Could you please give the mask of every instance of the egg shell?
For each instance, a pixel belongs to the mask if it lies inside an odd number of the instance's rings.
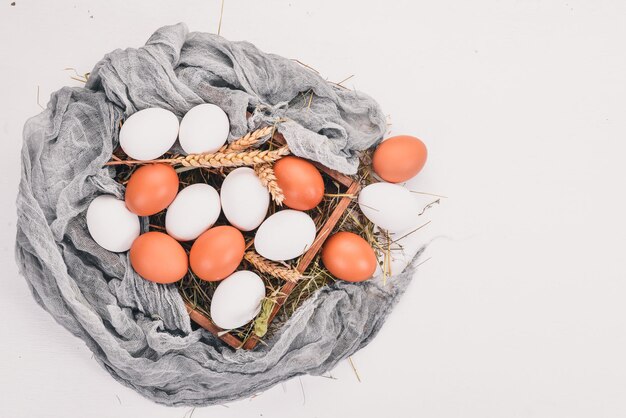
[[[211,104],[202,104],[194,107],[185,114],[180,124],[179,137],[180,144],[184,151],[189,154],[214,152],[224,145],[228,137],[230,129],[229,120],[225,112],[218,106]]]
[[[288,156],[277,161],[274,165],[273,169],[279,186],[283,192],[285,198],[283,202],[287,207],[298,210],[309,210],[314,208],[322,201],[324,194],[324,181],[319,171],[313,164],[306,160],[298,157]]]
[[[165,224],[167,233],[179,241],[189,241],[195,239],[212,226],[218,218],[221,210],[220,199],[218,192],[210,185],[203,183],[197,183],[186,187],[180,191],[166,212]]]
[[[188,270],[188,258],[186,253],[182,246],[174,239],[168,235],[160,232],[151,231],[140,235],[133,243],[129,251],[131,265],[136,272],[144,279],[158,283],[166,284],[175,282],[183,278],[186,274]]]
[[[210,312],[212,321],[219,327],[223,329],[233,329],[241,327],[251,321],[261,311],[261,303],[265,296],[265,287],[261,278],[256,274],[250,271],[243,270],[234,273],[221,282],[217,287],[214,293],[211,301]]]
[[[418,216],[419,212],[416,201],[409,190],[399,185],[395,184],[381,182],[368,185],[361,190],[358,199],[359,206],[363,214],[373,223],[382,229],[392,232],[398,232],[406,230],[414,223]]]
[[[389,138],[381,143],[375,151],[372,158],[372,166],[374,170],[383,180],[393,183],[397,183],[406,181],[418,174],[425,165],[427,158],[427,149],[424,143],[418,138],[405,135]]]
[[[268,210],[270,201],[270,196],[268,191],[251,168],[246,167],[242,167],[234,170],[226,176],[222,184],[220,192],[221,196],[221,202],[224,213],[230,224],[243,231],[250,231],[258,227],[264,220]]]
[[[377,258],[371,246],[361,237],[353,233],[347,232],[338,232],[327,239],[322,250],[322,260],[325,266],[331,274],[340,279],[351,282],[360,282],[369,279],[376,272]]]
[[[128,250],[131,246],[133,242],[140,234],[140,224],[139,217],[128,210],[124,202],[111,195],[102,195],[95,198],[90,204],[87,211],[86,218],[87,227],[90,234],[96,243],[107,250],[114,252],[123,252]]]
[[[120,146],[128,156],[134,159],[145,161],[155,159],[162,155],[170,149],[176,140],[178,135],[179,125],[178,119],[175,114],[168,110],[159,108],[148,108],[137,112],[130,116],[123,124],[120,130],[119,137]]]
[[[148,216],[153,215],[163,210],[170,205],[177,195],[179,184],[179,180],[176,171],[170,165],[162,164],[151,164],[140,167],[132,174],[126,186],[125,199],[126,205],[130,211],[140,216]]]
[[[273,261],[283,261],[295,258],[303,254],[311,246],[315,239],[316,235],[316,230],[315,223],[309,215],[303,212],[288,209],[277,212],[266,219],[261,225],[256,233],[254,244],[256,251],[262,256]]]
[[[245,249],[245,241],[241,232],[237,229],[231,226],[219,226],[210,229],[200,235],[194,243],[190,251],[190,266],[195,275],[204,280],[209,281],[216,281],[224,279],[233,273],[241,262],[243,258]]]

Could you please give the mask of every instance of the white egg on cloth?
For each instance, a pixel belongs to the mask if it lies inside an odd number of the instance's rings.
[[[250,271],[242,270],[234,273],[219,283],[212,297],[210,308],[211,319],[217,326],[225,330],[238,328],[250,322],[261,311],[261,304],[265,296],[265,286],[262,279],[255,273]]]
[[[314,221],[307,213],[299,211],[287,209],[275,213],[266,219],[261,225],[256,233],[254,244],[256,251],[262,256],[273,261],[283,261],[292,259],[304,254],[314,241],[316,236],[316,229]]]
[[[139,217],[127,209],[125,202],[111,195],[102,195],[95,198],[90,204],[87,211],[86,218],[87,227],[90,234],[96,243],[107,250],[114,252],[122,252],[130,250],[133,241],[140,235],[140,224]]]
[[[120,130],[119,137],[120,146],[128,156],[134,159],[144,161],[156,159],[169,150],[173,145],[177,139],[179,128],[179,121],[175,114],[168,110],[159,108],[148,108],[137,112],[130,116],[123,124]]]
[[[268,210],[270,201],[270,196],[267,188],[263,185],[253,169],[246,167],[242,167],[234,170],[227,175],[222,184],[220,192],[221,202],[224,213],[230,224],[243,231],[250,231],[258,227],[264,220]]]
[[[180,124],[179,137],[180,145],[187,154],[208,153],[215,152],[226,143],[230,129],[229,120],[227,114],[218,106],[211,104],[201,104],[188,111],[184,116]]]
[[[174,238],[180,241],[189,241],[195,239],[200,235],[211,227],[217,220],[220,214],[221,209],[219,193],[211,186],[204,183],[197,183],[188,186],[181,190],[168,208],[166,214],[165,224],[167,233]]]
[[[428,228],[425,228],[430,220],[433,213],[428,209],[437,203],[438,197],[426,194],[410,193],[415,202],[416,210],[413,219],[407,228],[398,232],[389,232],[385,235],[383,230],[376,226],[374,230],[375,234],[379,231],[383,232],[379,238],[381,246],[389,249],[389,258],[385,261],[386,251],[378,251],[377,254],[380,265],[385,265],[389,276],[402,273],[413,259],[422,246],[431,241],[432,237]],[[376,275],[383,273],[380,267]],[[383,280],[382,275],[378,279]]]
[[[418,217],[419,213],[419,209],[416,201],[409,190],[399,185],[381,182],[368,185],[361,190],[358,199],[359,206],[363,214],[373,223],[380,228],[392,233],[404,231],[412,225]]]

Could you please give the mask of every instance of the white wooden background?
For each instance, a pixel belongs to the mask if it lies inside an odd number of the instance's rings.
[[[372,94],[391,117],[393,133],[409,133],[423,138],[431,150],[428,165],[413,187],[450,197],[430,213],[433,221],[419,236],[422,243],[434,238],[429,257],[377,339],[353,358],[363,382],[359,383],[347,361],[331,372],[335,379],[305,377],[287,382],[253,398],[223,406],[195,409],[193,417],[373,417],[384,416],[425,417],[620,417],[626,415],[626,307],[626,231],[624,190],[626,146],[626,2],[605,0],[351,1],[226,1],[221,34],[235,40],[249,40],[264,50],[301,60],[336,82],[355,74],[345,84]],[[184,21],[194,30],[217,32],[220,1],[88,1],[2,0],[0,7],[0,112],[1,176],[0,259],[3,272],[0,290],[0,417],[183,417],[191,408],[168,408],[156,405],[115,382],[91,358],[90,352],[35,304],[14,263],[15,207],[22,125],[27,118],[39,112],[37,89],[44,106],[50,93],[65,85],[74,85],[66,66],[85,73],[106,53],[116,48],[139,47],[158,26]]]

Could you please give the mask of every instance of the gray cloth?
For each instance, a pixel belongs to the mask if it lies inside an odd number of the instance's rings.
[[[110,253],[97,245],[87,232],[84,214],[91,200],[102,193],[123,197],[123,187],[112,179],[113,168],[102,168],[118,143],[120,121],[139,110],[149,107],[169,108],[180,117],[195,105],[206,102],[216,104],[226,111],[231,121],[231,139],[280,118],[289,120],[279,126],[293,152],[346,173],[354,173],[358,163],[355,152],[375,145],[385,132],[385,118],[375,101],[363,94],[327,83],[313,72],[291,60],[262,52],[247,42],[231,42],[216,35],[188,32],[184,24],[160,28],[141,49],[114,50],[96,65],[85,88],[64,88],[53,94],[46,110],[26,123],[22,156],[22,174],[17,202],[18,213],[16,258],[37,302],[59,322],[86,343],[98,361],[114,378],[153,400],[168,405],[210,405],[246,397],[300,374],[321,374],[372,340],[412,276],[412,269],[391,279],[384,287],[378,279],[358,284],[340,282],[317,291],[271,339],[253,351],[234,350],[202,329],[194,331],[175,285],[160,285],[143,280],[130,267],[127,254]]]

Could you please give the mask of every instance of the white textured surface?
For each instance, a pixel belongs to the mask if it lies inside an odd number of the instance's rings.
[[[424,241],[434,237],[427,262],[377,339],[353,358],[363,381],[358,384],[348,362],[341,363],[332,374],[335,380],[312,376],[293,380],[249,400],[195,411],[193,417],[379,417],[394,411],[396,416],[461,417],[617,417],[626,415],[626,312],[625,295],[626,201],[623,196],[626,123],[626,55],[624,51],[626,4],[620,1],[423,1],[371,2],[322,0],[318,2],[226,0],[221,34],[232,39],[248,39],[265,50],[296,58],[337,82],[355,73],[344,85],[361,89],[376,97],[391,118],[393,133],[408,133],[422,138],[430,149],[428,165],[411,186],[414,190],[444,194],[450,198],[428,212],[434,221],[420,232]],[[155,405],[116,383],[92,359],[85,345],[56,324],[32,299],[12,260],[21,129],[26,118],[38,112],[37,87],[44,106],[50,93],[64,85],[78,85],[63,68],[74,67],[83,74],[110,49],[141,45],[158,26],[186,20],[192,30],[217,31],[219,1],[78,1],[6,0],[0,5],[0,92],[0,131],[3,154],[0,259],[4,272],[0,296],[0,417],[183,417],[189,408],[172,409]]]

